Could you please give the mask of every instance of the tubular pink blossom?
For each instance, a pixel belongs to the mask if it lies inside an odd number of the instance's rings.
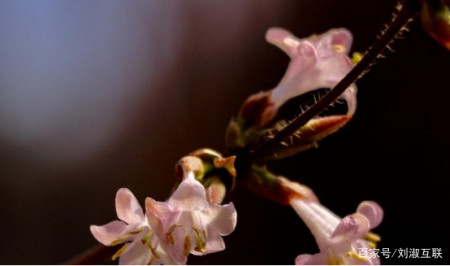
[[[320,204],[314,201],[302,199],[292,199],[290,203],[293,208],[302,219],[311,231],[319,247],[320,252],[313,255],[307,254],[299,255],[294,262],[298,264],[380,264],[379,258],[361,255],[361,251],[373,248],[376,242],[380,240],[378,236],[368,231],[379,225],[383,217],[383,212],[380,206],[376,202],[370,201],[365,201],[360,204],[356,213],[347,216],[342,219]]]
[[[352,39],[351,33],[345,29],[332,29],[327,32],[320,35],[314,35],[308,38],[303,39],[299,39],[289,32],[280,28],[270,28],[266,34],[266,40],[283,50],[291,59],[290,63],[284,76],[276,88],[271,91],[271,100],[273,103],[272,109],[276,110],[290,99],[308,92],[322,88],[332,88],[352,69],[353,65],[350,59],[347,55],[350,50]],[[342,96],[346,101],[348,106],[348,115],[353,115],[356,108],[356,87],[353,83],[344,93]]]

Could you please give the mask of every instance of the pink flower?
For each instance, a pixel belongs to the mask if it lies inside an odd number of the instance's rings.
[[[184,179],[167,202],[158,202],[150,198],[146,198],[146,213],[149,224],[161,241],[161,245],[171,258],[175,264],[185,264],[187,260],[187,256],[191,253],[195,255],[202,255],[223,250],[225,246],[222,236],[230,234],[235,229],[237,218],[236,211],[232,203],[224,205],[216,205],[212,206],[208,203],[205,189],[201,183],[195,179],[193,171],[184,172]]]
[[[279,83],[273,90],[256,93],[247,98],[243,104],[236,118],[230,122],[226,134],[226,144],[227,150],[232,152],[259,142],[264,138],[271,137],[291,121],[280,111],[288,101],[309,92],[326,88],[332,88],[348,74],[353,67],[353,64],[348,56],[351,47],[352,39],[351,33],[345,29],[332,29],[320,35],[315,35],[302,39],[296,37],[286,30],[279,28],[270,28],[266,34],[266,40],[283,50],[291,59],[285,74]],[[356,85],[352,84],[344,92],[341,96],[346,102],[347,110],[346,114],[332,115],[313,118],[297,132],[301,139],[301,143],[290,145],[291,147],[296,146],[284,155],[277,157],[286,157],[314,146],[317,141],[334,132],[347,123],[355,113],[356,107]]]
[[[117,215],[120,220],[116,220],[102,226],[91,225],[90,228],[92,234],[99,242],[107,246],[113,246],[119,244],[126,243],[112,258],[115,259],[120,256],[119,260],[119,264],[158,264],[162,263],[173,264],[159,245],[159,240],[151,229],[144,214],[142,209],[137,200],[130,190],[121,187],[116,194],[116,209]]]
[[[245,121],[252,121],[249,123],[256,123],[263,127],[268,124],[270,124],[281,106],[289,100],[305,93],[323,88],[332,88],[352,69],[353,65],[350,59],[347,55],[350,49],[352,41],[352,35],[347,29],[332,29],[327,32],[320,35],[315,35],[303,39],[299,39],[286,30],[279,28],[270,28],[266,34],[266,40],[283,50],[291,59],[290,63],[284,76],[276,88],[271,91],[256,94],[249,97],[244,104],[240,114]],[[348,109],[347,115],[352,116],[356,109],[356,87],[353,83],[341,96],[346,100]]]
[[[267,41],[275,45],[284,51],[291,59],[291,61],[284,76],[276,88],[272,90],[271,97],[274,104],[274,108],[278,108],[288,100],[299,95],[321,88],[332,88],[352,69],[353,65],[347,54],[350,50],[352,39],[351,33],[345,29],[332,29],[327,32],[320,35],[314,35],[304,39],[299,39],[286,30],[278,28],[272,28],[267,31],[266,36]],[[348,103],[348,114],[353,114],[356,108],[356,85],[351,85],[342,96]]]
[[[375,242],[380,240],[378,236],[368,231],[378,226],[381,222],[383,217],[383,212],[381,208],[377,203],[370,201],[364,201],[358,207],[356,213],[347,216],[342,219],[337,216],[322,205],[312,200],[298,199],[292,199],[290,204],[312,232],[320,249],[319,253],[313,255],[307,254],[299,255],[294,262],[298,264],[380,264],[379,258],[375,256],[369,256],[367,251],[371,248],[374,248]]]

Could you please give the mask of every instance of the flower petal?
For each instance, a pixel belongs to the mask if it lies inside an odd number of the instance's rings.
[[[355,214],[344,217],[335,230],[331,236],[333,242],[339,242],[345,240],[354,240],[362,237],[368,233],[369,229],[369,222],[367,218],[363,215],[356,212]]]
[[[212,207],[207,211],[202,212],[198,219],[197,223],[200,224],[206,225],[207,231],[206,238],[207,236],[205,250],[202,252],[198,252],[195,250],[192,251],[193,254],[198,255],[202,255],[206,254],[220,251],[225,249],[225,244],[222,237],[229,234],[233,232],[235,228],[237,220],[237,214],[234,205],[230,203],[226,205],[217,205]]]
[[[281,28],[270,28],[266,33],[265,37],[268,42],[276,46],[282,50],[290,57],[296,56],[298,51],[297,48],[300,40],[293,35],[293,34],[286,30]]]
[[[314,66],[316,63],[318,55],[316,49],[312,43],[308,41],[301,41],[296,48],[297,52],[296,56],[292,58],[284,76],[277,87],[283,87],[283,84],[291,82],[291,81],[300,84],[304,83],[308,84],[308,81],[313,79],[313,77],[309,77],[308,73],[311,71],[315,71]],[[301,91],[294,91],[297,93],[293,96],[302,94],[307,92],[313,89],[319,89],[317,88],[308,89],[307,90],[308,86],[301,86],[293,84],[292,86],[301,88]],[[308,76],[308,78],[304,77]]]
[[[233,232],[236,226],[237,220],[237,213],[233,203],[228,203],[230,204],[212,206],[207,213],[202,213],[202,217],[203,223],[210,227],[214,228],[220,235],[224,236],[229,234]]]
[[[351,116],[355,113],[357,104],[357,100],[356,95],[357,90],[356,85],[353,84],[345,90],[341,97],[345,99],[347,104],[347,114]]]
[[[193,226],[192,224],[191,213],[185,212],[180,217],[169,229],[165,231],[164,239],[161,243],[167,253],[173,261],[177,264],[186,264],[187,257],[195,246],[194,238],[192,236],[192,230]]]
[[[124,221],[129,224],[137,224],[142,223],[145,219],[143,211],[141,207],[136,198],[130,190],[126,188],[122,188],[117,191],[116,197],[116,210],[118,218]]]
[[[176,264],[166,252],[162,247],[160,244],[159,244],[156,249],[156,252],[160,258],[159,261],[155,261],[154,264],[158,263],[168,265],[174,265]],[[186,264],[187,259],[186,261],[182,264]]]
[[[138,240],[126,245],[126,249],[124,253],[120,255],[119,260],[119,264],[122,265],[144,265],[149,264],[152,255],[150,249],[143,244],[140,240]]]
[[[117,242],[118,240],[122,240],[123,235],[125,234],[129,231],[130,227],[121,221],[113,221],[109,223],[102,226],[91,225],[90,230],[93,235],[97,240],[98,241],[104,245],[108,246],[112,246],[113,242]],[[127,238],[117,243],[122,243],[127,240]]]
[[[295,198],[290,201],[290,204],[306,225],[310,230],[314,237],[318,245],[320,250],[326,249],[329,245],[329,238],[335,229],[337,225],[340,221],[337,216],[322,205],[313,201]]]
[[[318,253],[313,255],[307,254],[303,254],[296,257],[295,262],[296,265],[324,265],[328,264],[326,257],[323,253]]]
[[[320,75],[316,78],[319,80],[315,81],[318,85],[316,89],[323,88],[331,88],[335,86],[340,80],[344,78],[347,73],[351,70],[353,66],[349,58],[345,54],[335,53],[334,55],[324,59],[318,60],[317,67],[320,71]]]
[[[348,53],[350,51],[353,39],[351,32],[346,29],[342,28],[338,28],[340,29],[332,29],[331,32],[331,44],[332,46],[341,45],[345,48],[344,53]]]
[[[146,198],[146,215],[150,226],[160,240],[160,247],[167,253],[167,257],[174,262],[171,264],[186,264],[187,258],[184,254],[184,243],[187,233],[185,233],[185,227],[187,226],[191,229],[191,221],[186,221],[186,215],[191,213],[172,210],[168,202],[158,202],[150,198]]]
[[[169,205],[173,210],[184,211],[196,211],[200,210],[207,209],[209,205],[206,198],[206,193],[205,189],[201,183],[194,179],[194,172],[189,172],[183,181],[172,195],[168,201]]]
[[[370,224],[370,229],[377,227],[381,222],[383,218],[383,211],[381,207],[376,202],[372,201],[365,201],[361,202],[357,209],[357,213],[359,213],[365,216],[368,220]]]
[[[212,232],[209,229],[208,232],[208,239],[206,243],[206,249],[204,253],[200,254],[195,253],[195,251],[192,253],[195,255],[203,255],[207,254],[221,251],[225,249],[225,244],[223,239],[219,234]]]
[[[313,42],[315,42],[317,49],[324,53],[326,56],[329,51],[335,51],[341,53],[345,53],[347,54],[350,50],[352,43],[352,34],[348,30],[343,28],[337,29],[332,29],[325,33],[318,36],[316,40],[312,39]]]
[[[147,198],[145,204],[146,202],[146,214],[148,222],[150,226],[158,236],[163,239],[166,231],[174,222],[179,214],[179,213],[171,210],[167,202],[158,202],[150,198]]]

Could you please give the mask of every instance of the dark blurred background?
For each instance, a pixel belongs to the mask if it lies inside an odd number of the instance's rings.
[[[89,231],[89,224],[103,224],[115,219],[114,198],[118,187],[129,187],[142,203],[147,195],[162,201],[169,196],[174,180],[174,165],[180,157],[200,147],[223,149],[224,129],[245,98],[252,93],[273,88],[283,75],[289,59],[280,50],[264,42],[265,31],[272,26],[283,26],[301,38],[339,26],[348,28],[354,35],[354,51],[363,51],[373,43],[383,24],[389,22],[396,1],[356,0],[341,1],[321,0],[137,1],[108,1],[104,0],[50,1],[0,0],[0,233],[1,239],[0,264],[61,264],[97,243]],[[270,165],[272,170],[308,185],[315,190],[322,203],[342,216],[353,213],[360,201],[368,199],[379,201],[385,211],[385,220],[375,231],[383,237],[379,248],[442,248],[443,259],[390,259],[382,261],[387,264],[450,264],[449,193],[450,162],[449,77],[450,52],[442,48],[424,33],[419,23],[413,22],[405,38],[394,43],[395,53],[388,52],[359,83],[358,110],[353,120],[344,129],[320,142],[320,147]],[[314,240],[293,210],[255,196],[239,186],[231,197],[238,211],[238,224],[234,233],[226,238],[227,250],[203,257],[190,257],[189,264],[293,264],[297,254],[318,252]]]

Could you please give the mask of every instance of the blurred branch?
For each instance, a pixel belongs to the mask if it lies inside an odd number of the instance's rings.
[[[82,253],[62,263],[64,265],[78,265],[107,264],[111,264],[111,259],[112,255],[116,252],[115,248],[103,246],[103,245],[98,244],[86,250]]]

